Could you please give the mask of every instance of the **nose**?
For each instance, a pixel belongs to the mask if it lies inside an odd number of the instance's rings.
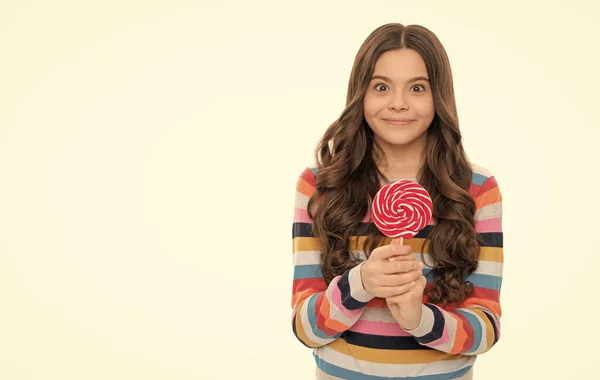
[[[408,108],[408,105],[404,99],[404,95],[400,92],[396,92],[392,97],[388,106],[390,108],[389,109],[397,111],[400,110],[404,110]]]

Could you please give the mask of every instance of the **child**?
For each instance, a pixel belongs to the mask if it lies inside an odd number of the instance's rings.
[[[294,335],[305,345],[313,349],[318,379],[472,379],[475,358],[490,349],[499,339],[501,310],[499,301],[503,266],[503,236],[501,226],[501,195],[495,178],[488,170],[469,161],[463,149],[454,96],[451,70],[445,50],[436,36],[426,28],[418,25],[386,24],[373,31],[359,49],[349,80],[346,107],[339,118],[327,129],[316,150],[317,165],[302,172],[297,183],[293,232],[294,272],[292,298]],[[434,206],[432,219],[428,226],[402,245],[394,244],[379,232],[370,218],[371,202],[381,185],[400,179],[410,179],[419,183],[430,193]]]

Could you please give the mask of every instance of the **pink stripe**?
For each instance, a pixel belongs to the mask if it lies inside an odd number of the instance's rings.
[[[305,208],[301,208],[297,207],[295,209],[294,220],[295,222],[306,223],[312,223]]]
[[[339,276],[331,282],[330,286],[333,285],[332,293],[330,301],[330,304],[333,304],[349,318],[355,318],[361,313],[363,309],[353,310],[349,310],[345,308],[342,304],[341,299],[341,292],[337,284],[341,276]],[[331,315],[331,310],[330,313]]]
[[[476,222],[475,227],[476,232],[497,232],[502,231],[502,219],[500,218],[490,218],[492,219],[487,219],[481,220]]]
[[[394,336],[398,337],[403,336],[412,336],[406,332],[395,322],[378,322],[366,320],[359,320],[350,328],[350,332],[351,331],[373,335],[390,336]]]

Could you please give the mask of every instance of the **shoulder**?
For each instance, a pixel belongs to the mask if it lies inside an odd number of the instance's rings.
[[[471,195],[475,198],[478,208],[488,204],[500,202],[502,198],[496,177],[489,169],[478,164],[471,162],[472,174],[472,178],[470,188]]]
[[[485,183],[490,179],[495,179],[494,174],[487,168],[475,163],[471,162],[472,176],[472,183],[477,186],[481,186]]]
[[[296,191],[306,196],[310,197],[316,190],[316,178],[318,170],[316,166],[311,165],[304,168],[301,172],[297,179]]]

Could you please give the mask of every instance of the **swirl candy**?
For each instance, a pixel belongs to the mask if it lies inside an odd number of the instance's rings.
[[[374,199],[372,207],[372,214],[374,222],[379,230],[385,235],[394,239],[401,238],[412,238],[429,223],[432,216],[432,201],[428,192],[419,184],[409,180],[400,180],[385,185],[379,190]]]

